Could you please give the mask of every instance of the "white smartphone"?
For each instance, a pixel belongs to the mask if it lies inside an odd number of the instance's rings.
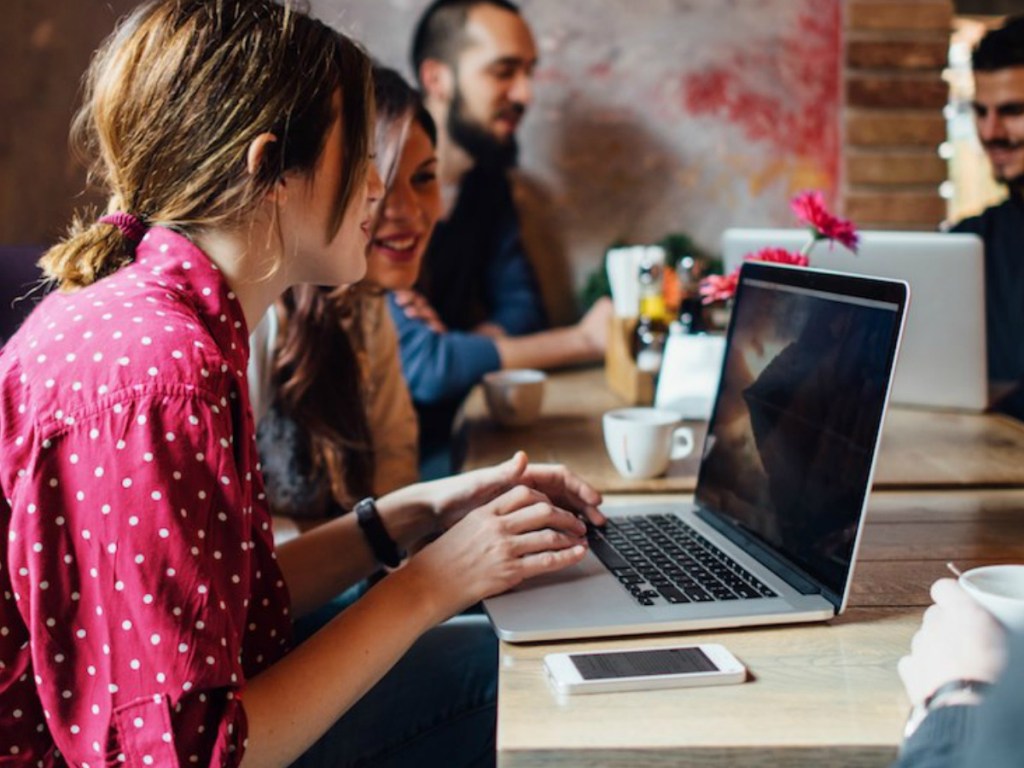
[[[549,654],[544,657],[545,670],[558,693],[571,694],[653,689],[742,683],[746,678],[746,668],[724,646],[717,644],[703,644],[694,646],[638,649],[621,649],[588,653],[563,653]]]

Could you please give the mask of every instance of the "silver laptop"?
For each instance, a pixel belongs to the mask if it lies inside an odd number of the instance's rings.
[[[512,591],[485,601],[485,608],[502,640],[519,642],[675,631],[829,619],[845,609],[908,299],[907,283],[749,262],[743,267],[726,345],[724,366],[703,450],[694,502],[644,503],[606,507],[608,527],[590,532],[591,549],[579,565],[529,581]]]
[[[914,298],[908,313],[905,336],[893,387],[892,402],[905,405],[981,412],[989,404],[985,320],[983,241],[975,235],[917,232],[864,231],[858,255],[837,244],[817,243],[811,254],[812,267],[908,281]],[[733,229],[727,229],[722,238],[723,259],[727,273],[743,262],[744,256],[768,245],[798,250],[808,242],[807,229]]]

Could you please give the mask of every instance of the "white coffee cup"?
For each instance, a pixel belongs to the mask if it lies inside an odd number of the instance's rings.
[[[489,373],[484,376],[483,382],[485,398],[490,414],[495,421],[505,426],[523,426],[533,423],[540,414],[543,397],[546,374],[542,371],[530,369],[508,369]]]
[[[1024,630],[1024,565],[992,565],[972,569],[965,572],[959,577],[959,583],[966,592],[1003,624],[1010,629]]]
[[[675,411],[646,407],[613,409],[603,415],[603,429],[606,448],[613,464],[622,476],[633,479],[657,477],[665,473],[671,460],[684,458],[693,452],[695,442],[693,429],[680,425],[681,418]]]

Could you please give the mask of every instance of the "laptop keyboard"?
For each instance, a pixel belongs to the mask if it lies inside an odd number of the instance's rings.
[[[647,515],[610,519],[604,529],[592,528],[588,536],[591,549],[636,601],[645,606],[773,597],[777,594],[691,527],[674,515]]]

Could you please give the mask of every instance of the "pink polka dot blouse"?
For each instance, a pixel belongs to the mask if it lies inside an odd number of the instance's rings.
[[[135,263],[85,289],[49,295],[0,353],[0,643],[0,764],[107,766],[237,765],[244,749],[247,729],[243,703],[245,680],[283,656],[292,640],[288,593],[275,558],[245,380],[248,333],[240,305],[214,264],[185,237],[154,227],[139,246]]]

